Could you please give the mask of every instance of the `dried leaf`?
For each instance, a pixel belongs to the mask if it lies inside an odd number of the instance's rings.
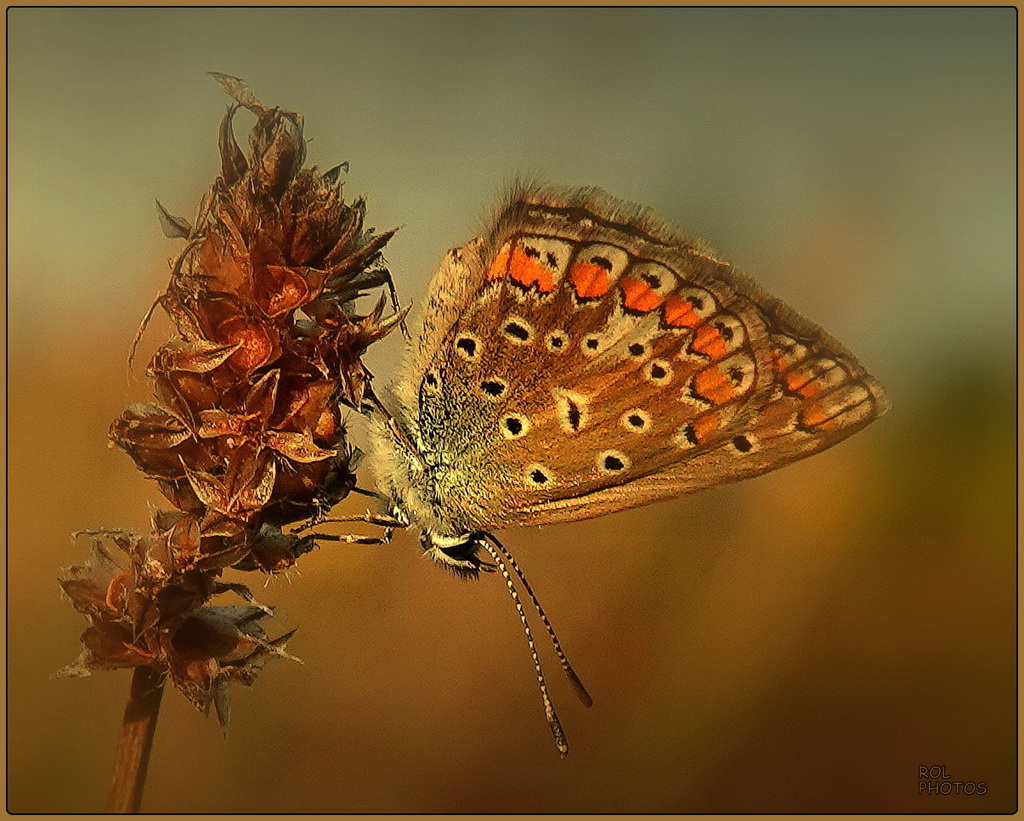
[[[300,463],[311,463],[321,461],[337,455],[337,451],[318,447],[308,432],[303,433],[283,431],[271,431],[266,434],[266,442],[268,446],[276,450],[291,460]]]
[[[348,211],[348,220],[340,236],[324,257],[322,263],[322,267],[329,267],[345,258],[349,252],[349,247],[360,233],[365,218],[366,204],[364,199],[361,197],[356,199]]]
[[[217,81],[228,95],[232,97],[239,105],[255,110],[264,110],[256,99],[252,89],[246,81],[233,76],[214,71],[206,72]]]
[[[279,428],[283,430],[307,430],[315,427],[315,432],[321,441],[331,438],[339,426],[339,420],[335,420],[333,395],[337,388],[336,383],[330,380],[308,381],[286,394],[287,399],[283,411]],[[323,415],[327,415],[330,421],[326,423],[331,429],[330,431],[320,430]]]
[[[333,187],[337,184],[342,174],[347,174],[349,170],[349,162],[345,161],[323,173],[320,178],[325,185]]]
[[[275,199],[279,199],[301,167],[305,156],[305,145],[302,135],[301,118],[295,114],[274,109],[260,113],[257,126],[252,133],[253,156],[258,162],[258,171],[252,175],[251,182],[257,190],[261,189]]]
[[[280,344],[277,335],[263,324],[242,316],[236,316],[224,320],[218,328],[218,333],[225,342],[237,345],[237,350],[228,360],[231,367],[241,375],[247,376],[257,369],[276,359],[280,351]]]
[[[247,523],[241,514],[227,514],[208,508],[199,524],[199,528],[203,538],[219,537],[230,539],[245,534]],[[197,569],[210,570],[228,566],[235,563],[244,553],[244,549],[230,550],[215,554],[206,554],[194,564]],[[226,556],[232,557],[225,561]]]
[[[174,566],[178,568],[187,568],[200,553],[201,545],[200,532],[196,516],[184,513],[171,528],[166,537],[166,541]]]
[[[276,478],[276,465],[274,459],[264,456],[260,461],[260,466],[254,473],[251,479],[239,492],[236,498],[236,503],[240,509],[250,511],[259,510],[267,505],[272,495]]]
[[[331,288],[343,283],[347,276],[371,263],[372,259],[377,255],[394,235],[398,229],[393,229],[373,238],[360,248],[327,269],[329,278],[326,287]]]
[[[172,637],[172,644],[175,651],[185,658],[194,659],[214,658],[220,661],[244,658],[258,645],[236,625],[236,620],[227,608],[206,606],[200,609],[181,624]]]
[[[203,339],[189,341],[177,339],[168,342],[160,348],[154,356],[150,366],[150,375],[180,371],[195,373],[208,373],[221,365],[240,347],[241,343],[223,344]]]
[[[212,698],[218,720],[223,732],[224,738],[227,738],[231,715],[231,696],[229,688],[226,681],[218,681],[215,685]]]
[[[171,238],[182,238],[187,239],[191,235],[192,227],[186,219],[171,215],[162,205],[157,199],[156,204],[162,229],[166,237]]]
[[[255,296],[257,302],[268,317],[276,317],[301,307],[318,296],[322,290],[327,273],[318,269],[306,267],[289,267],[272,265],[267,267],[268,281],[265,287],[258,290]]]
[[[178,510],[153,512],[153,535],[144,537],[122,531],[95,531],[89,561],[61,572],[60,586],[89,621],[79,659],[61,670],[62,675],[87,675],[93,670],[147,664],[165,673],[200,710],[214,705],[223,725],[230,720],[229,682],[252,684],[267,659],[283,656],[290,633],[270,641],[261,623],[271,610],[255,602],[247,587],[218,580],[224,567],[283,571],[316,546],[316,537],[282,533],[281,525],[321,512],[348,494],[355,485],[354,453],[346,442],[339,401],[359,408],[369,375],[359,358],[365,347],[391,330],[405,312],[384,319],[384,300],[366,317],[355,316],[352,300],[392,281],[379,256],[393,231],[377,236],[364,228],[365,202],[344,203],[340,180],[347,163],[323,172],[301,167],[306,152],[300,115],[260,104],[244,79],[210,72],[234,101],[221,121],[218,139],[222,173],[204,196],[193,223],[172,215],[157,201],[157,209],[166,235],[187,240],[172,262],[168,288],[158,299],[180,336],[159,348],[148,368],[158,402],[132,404],[111,426],[111,440],[125,449]],[[240,105],[255,113],[247,155],[237,142],[232,123]],[[222,608],[208,604],[212,596],[235,592],[250,605]]]
[[[243,406],[246,412],[252,414],[266,423],[274,413],[280,376],[280,369],[273,369],[264,374],[251,388],[244,402]]]
[[[233,132],[233,117],[237,106],[231,106],[222,120],[219,133],[219,145],[222,164],[222,176],[226,184],[230,186],[243,177],[248,169],[248,164],[242,151],[238,145]]]
[[[199,500],[207,507],[220,513],[230,513],[232,498],[224,479],[198,470],[192,470],[183,461],[182,466],[189,483]]]
[[[184,305],[177,295],[169,290],[160,297],[158,301],[174,324],[179,333],[186,339],[193,340],[204,338],[202,328],[195,314]]]
[[[170,450],[189,437],[189,431],[182,421],[161,407],[153,403],[133,403],[112,423],[110,431],[110,440],[127,451],[136,448],[152,450]]]
[[[248,435],[253,426],[252,422],[256,418],[256,414],[232,414],[219,409],[200,410],[200,426],[196,434],[202,438],[212,438],[220,436],[235,436]]]

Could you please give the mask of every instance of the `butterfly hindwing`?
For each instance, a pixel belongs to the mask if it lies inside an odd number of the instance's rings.
[[[554,523],[593,517],[627,507],[665,499],[765,473],[836,444],[883,414],[889,405],[881,388],[842,348],[833,343],[804,337],[800,342],[793,329],[772,332],[772,346],[778,357],[773,360],[775,379],[770,397],[746,423],[732,428],[725,439],[633,482],[625,494],[622,488],[611,488],[586,495],[542,503],[516,512],[516,524]]]

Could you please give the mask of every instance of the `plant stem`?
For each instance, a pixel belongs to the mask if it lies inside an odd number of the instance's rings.
[[[145,780],[163,692],[165,675],[152,666],[135,666],[131,682],[130,691],[117,744],[115,755],[114,772],[106,809],[107,813],[139,813]]]

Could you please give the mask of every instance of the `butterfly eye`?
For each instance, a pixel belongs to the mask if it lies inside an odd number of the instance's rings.
[[[600,472],[606,475],[617,475],[629,469],[631,463],[629,459],[623,452],[615,450],[603,451],[598,455],[597,462],[598,468]]]
[[[714,298],[711,293],[702,288],[694,287],[684,287],[677,292],[679,296],[683,301],[689,305],[689,309],[699,318],[704,319],[715,313],[718,307]]]
[[[704,298],[694,295],[687,296],[687,301],[691,303],[695,311],[699,314],[706,312],[707,308]]]
[[[630,270],[630,275],[648,287],[654,293],[663,297],[676,289],[680,282],[678,278],[670,268],[660,263],[649,261],[637,261]]]
[[[554,481],[554,477],[550,469],[543,465],[539,464],[533,464],[526,467],[525,478],[525,482],[527,487],[536,489],[546,487]]]
[[[726,350],[730,352],[735,351],[744,341],[744,330],[743,326],[738,319],[730,315],[723,315],[713,323],[714,327],[724,341]]]
[[[718,367],[723,373],[731,386],[731,390],[735,395],[743,394],[750,390],[754,383],[756,372],[756,366],[753,360],[745,353],[741,353],[731,356],[720,363]]]
[[[504,436],[509,439],[515,439],[526,435],[530,428],[530,423],[528,418],[520,414],[510,414],[503,418],[501,422],[501,429]]]
[[[480,571],[489,567],[478,555],[480,545],[473,534],[467,534],[466,540],[450,545],[441,545],[436,543],[433,537],[424,533],[421,537],[421,543],[428,554],[436,561],[457,576],[472,579],[478,578]]]
[[[481,390],[485,397],[493,401],[498,400],[507,393],[508,385],[504,380],[494,378],[481,381],[480,386]]]
[[[461,334],[456,340],[455,347],[460,356],[469,361],[473,361],[479,358],[480,345],[479,340],[469,334]]]
[[[745,337],[743,326],[734,316],[727,314],[720,314],[712,322],[701,322],[695,326],[692,338],[687,347],[687,352],[705,360],[717,360],[734,351],[742,345]]]

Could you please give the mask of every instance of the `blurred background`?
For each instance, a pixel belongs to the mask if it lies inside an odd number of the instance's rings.
[[[93,813],[103,807],[129,672],[51,681],[50,675],[77,655],[84,622],[58,594],[57,570],[87,557],[69,533],[98,526],[148,530],[148,505],[163,501],[122,452],[107,449],[107,425],[130,402],[150,398],[142,366],[126,378],[126,355],[142,316],[164,285],[179,244],[162,237],[153,199],[189,218],[219,168],[215,135],[228,100],[206,70],[246,77],[262,101],[304,114],[311,164],[352,163],[345,193],[368,196],[368,225],[401,228],[386,253],[403,301],[416,300],[446,249],[478,233],[503,187],[519,173],[561,184],[592,184],[646,205],[710,245],[849,346],[887,388],[894,407],[887,417],[831,451],[746,483],[583,523],[501,534],[528,574],[596,703],[589,711],[575,702],[548,647],[540,647],[572,753],[560,762],[545,723],[522,630],[499,577],[466,584],[431,566],[407,534],[386,547],[328,546],[304,558],[288,579],[235,575],[278,609],[277,630],[300,628],[289,647],[305,664],[274,661],[253,688],[236,688],[230,739],[171,690],[165,696],[143,809],[156,812],[1012,812],[1016,807],[1016,216],[1015,9],[13,9],[8,9],[8,811]],[[920,767],[942,766],[953,782],[985,782],[984,794],[920,795]],[[403,346],[397,335],[371,351],[369,366],[386,383]],[[141,347],[142,364],[170,330],[158,318]]]

